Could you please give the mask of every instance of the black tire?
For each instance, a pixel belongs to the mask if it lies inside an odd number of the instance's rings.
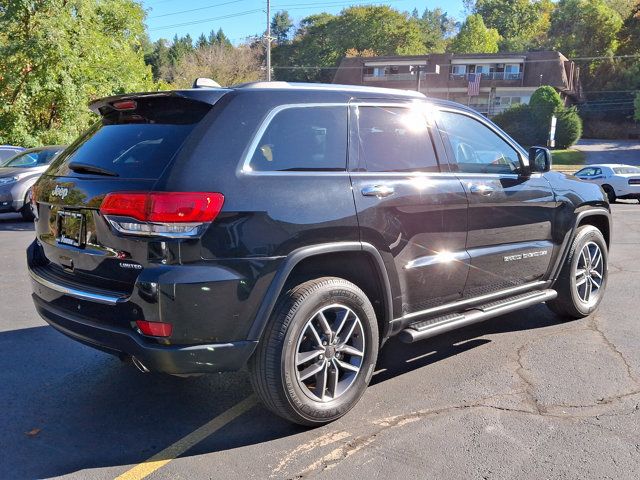
[[[606,184],[602,186],[602,188],[607,195],[610,204],[615,203],[616,203],[617,199],[617,197],[613,188],[609,185]]]
[[[603,297],[606,287],[608,275],[608,252],[605,240],[601,232],[595,227],[588,224],[579,228],[573,241],[570,250],[554,287],[558,294],[557,298],[547,302],[547,306],[555,313],[566,318],[577,319],[586,317],[597,309]],[[582,297],[582,288],[578,288],[578,277],[588,283],[586,270],[594,271],[590,268],[586,269],[581,268],[585,263],[582,253],[586,245],[597,245],[601,255],[602,268],[600,273],[601,279],[595,276],[591,277],[601,283],[589,301],[584,301]],[[584,276],[578,274],[580,270],[585,270]],[[594,260],[593,265],[598,260]]]
[[[28,221],[34,221],[35,217],[31,208],[31,200],[30,189],[25,195],[24,204],[20,211],[21,217],[22,215],[23,220]]]
[[[253,388],[266,407],[276,414],[292,422],[307,426],[319,426],[333,421],[343,416],[359,401],[371,379],[377,358],[379,344],[378,329],[374,309],[364,292],[351,282],[335,277],[323,277],[300,284],[281,295],[256,350],[248,365]],[[328,315],[326,325],[336,326],[339,321],[338,313],[332,322],[328,309],[346,307],[342,326],[359,321],[360,327],[350,329],[347,335],[336,327],[335,344],[341,343],[340,335],[361,341],[364,355],[347,358],[350,354],[338,353],[340,347],[324,351],[322,355],[310,359],[311,363],[296,364],[299,349],[313,337],[317,339],[328,338],[324,333],[320,337],[309,334],[309,327],[322,310]],[[311,399],[311,392],[301,379],[305,365],[315,366],[322,363],[329,364],[324,371],[325,386],[334,364],[337,375],[333,388],[334,393],[338,391],[339,383],[351,383],[333,398],[329,398],[330,389],[322,389],[322,399],[327,394],[327,400]],[[347,370],[339,370],[337,364],[342,363],[339,359],[351,363],[360,363],[359,371],[353,374]],[[318,375],[324,375],[320,372],[314,375],[317,390],[319,384]],[[329,349],[335,343],[330,343],[328,347],[315,347]],[[349,317],[348,309],[354,316]],[[335,357],[337,363],[331,363]]]

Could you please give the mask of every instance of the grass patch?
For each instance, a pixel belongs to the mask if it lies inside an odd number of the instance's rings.
[[[554,150],[550,153],[553,157],[553,167],[562,167],[555,170],[568,170],[573,169],[577,170],[584,164],[585,158],[585,153],[570,148],[566,150]]]

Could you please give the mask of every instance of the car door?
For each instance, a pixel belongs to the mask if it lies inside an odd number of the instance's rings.
[[[472,297],[541,280],[545,277],[554,253],[552,224],[557,206],[553,190],[542,174],[522,174],[526,159],[523,151],[496,127],[478,115],[467,111],[442,108],[437,117],[438,124],[444,140],[451,168],[462,183],[469,201],[466,249],[470,258],[471,267],[464,291],[465,297]]]
[[[381,104],[364,102],[352,105],[350,164],[353,189],[362,241],[374,245],[381,254],[390,273],[394,298],[395,315],[407,318],[424,310],[452,300],[461,298],[469,267],[465,249],[467,213],[467,202],[463,187],[458,179],[449,173],[441,138],[432,132],[432,125],[425,104],[416,105],[400,103]],[[439,158],[443,158],[444,172],[440,168]]]

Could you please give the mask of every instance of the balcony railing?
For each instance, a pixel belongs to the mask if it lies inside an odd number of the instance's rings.
[[[482,79],[497,80],[518,80],[522,79],[523,73],[521,72],[516,73],[510,72],[490,72],[485,73],[481,73]],[[469,79],[469,76],[475,74],[466,73],[464,74],[450,74],[450,80],[465,79]]]
[[[416,81],[416,75],[411,73],[397,73],[395,74],[376,75],[366,74],[363,75],[363,79],[367,81]],[[421,71],[421,77],[423,78],[425,77],[425,73]]]

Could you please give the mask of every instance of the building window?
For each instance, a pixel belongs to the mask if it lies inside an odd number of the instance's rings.
[[[452,65],[451,75],[456,76],[463,76],[466,74],[467,66],[465,65]]]

